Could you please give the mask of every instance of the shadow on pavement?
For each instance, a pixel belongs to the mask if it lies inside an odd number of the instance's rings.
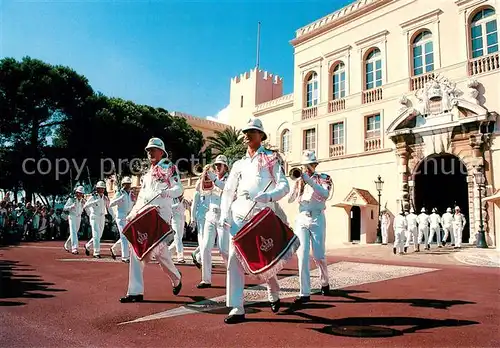
[[[29,268],[23,268],[29,266],[21,264],[17,261],[0,260],[0,306],[17,306],[24,305],[24,302],[14,301],[5,301],[5,299],[34,298],[50,298],[55,296],[45,292],[61,292],[67,290],[50,288],[54,284],[52,283],[43,282],[40,276],[31,274],[22,274],[23,271],[35,271]]]

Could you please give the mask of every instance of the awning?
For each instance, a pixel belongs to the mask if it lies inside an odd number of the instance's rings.
[[[334,207],[338,207],[345,208],[355,206],[361,206],[359,207],[368,206],[377,206],[378,204],[377,200],[373,196],[369,191],[357,188],[352,188],[348,195],[347,195],[345,199],[331,206]]]

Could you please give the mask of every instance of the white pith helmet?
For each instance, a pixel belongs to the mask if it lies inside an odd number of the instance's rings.
[[[124,177],[123,178],[121,182],[121,184],[132,184],[132,181],[130,177],[126,176]]]
[[[106,187],[106,186],[105,182],[101,180],[102,181],[98,181],[96,185],[96,188],[101,188],[105,189]]]
[[[242,127],[242,132],[244,133],[249,130],[254,129],[259,131],[263,133],[262,141],[265,141],[267,138],[267,136],[265,132],[264,131],[263,125],[261,120],[257,118],[250,118],[247,124],[243,129]]]
[[[151,138],[148,142],[147,147],[146,145],[145,150],[147,150],[151,148],[157,148],[161,150],[167,155],[167,151],[166,153],[164,142],[161,139],[157,138]]]
[[[303,165],[312,164],[317,164],[318,162],[316,156],[315,151],[311,150],[307,150],[303,151],[301,164]]]

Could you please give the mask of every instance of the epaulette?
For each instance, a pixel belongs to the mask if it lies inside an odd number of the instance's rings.
[[[323,179],[327,180],[332,178],[327,174],[325,173],[321,173],[320,175]]]

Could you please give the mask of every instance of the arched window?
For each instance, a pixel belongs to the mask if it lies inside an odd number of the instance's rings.
[[[382,58],[380,50],[375,48],[367,55],[365,63],[365,88],[366,90],[382,86]]]
[[[432,34],[429,30],[425,30],[416,36],[413,42],[413,75],[415,76],[423,74],[434,70],[434,64],[433,47]]]
[[[307,79],[306,90],[306,107],[310,107],[315,106],[318,104],[318,79],[317,74],[316,72],[312,72]]]
[[[472,18],[470,26],[471,52],[472,58],[476,58],[485,55],[497,52],[498,50],[498,37],[497,22],[495,12],[492,8],[485,8],[476,13]]]
[[[284,153],[289,153],[290,151],[290,131],[287,129],[283,131],[281,137],[281,152]]]
[[[332,84],[333,89],[332,87],[333,92],[332,99],[337,100],[335,99],[340,99],[345,97],[345,66],[343,62],[339,62],[333,69]]]

